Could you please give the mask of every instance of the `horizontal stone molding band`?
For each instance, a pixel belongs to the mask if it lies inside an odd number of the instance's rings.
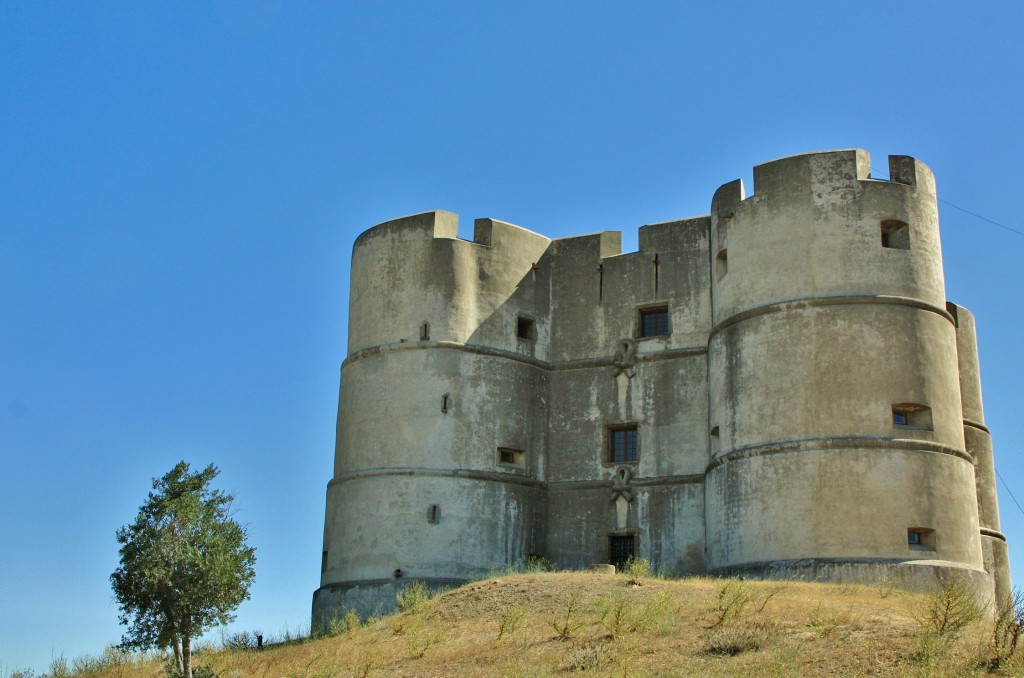
[[[373,477],[394,476],[440,477],[518,484],[525,486],[547,490],[577,490],[606,489],[613,486],[613,480],[564,481],[550,482],[510,473],[464,470],[448,470],[405,467],[379,468],[348,472],[335,477],[328,483],[328,487],[347,481]],[[704,483],[705,474],[689,474],[646,478],[633,477],[630,484],[635,487],[648,487]]]
[[[1006,543],[1007,540],[1004,534],[999,531],[986,528],[982,527],[980,530],[981,535],[1002,541]]]
[[[932,566],[983,573],[984,571],[964,565],[963,563],[922,558],[892,557],[848,557],[828,558],[787,559],[766,561],[749,562],[719,567],[708,571],[711,576],[726,576],[754,571],[766,571],[792,569],[806,569],[818,566],[839,565],[879,565],[912,566],[919,565]]]
[[[688,474],[686,475],[663,476],[646,478],[634,476],[630,481],[630,485],[636,487],[647,487],[704,483],[705,474]],[[613,480],[574,481],[570,480],[564,481],[550,481],[546,483],[547,489],[554,491],[564,491],[585,490],[606,489],[613,486]]]
[[[336,476],[327,485],[328,489],[343,482],[367,478],[380,477],[415,477],[420,478],[427,477],[450,478],[496,482],[504,484],[515,484],[530,487],[541,488],[545,485],[543,481],[518,474],[462,469],[447,470],[443,469],[408,467],[380,467],[343,473]]]
[[[313,594],[315,598],[321,591],[332,592],[343,592],[354,588],[367,586],[400,585],[403,581],[412,582],[422,582],[432,587],[457,587],[468,583],[471,579],[463,578],[421,577],[404,574],[400,577],[355,580],[329,583],[322,586]]]
[[[829,451],[856,448],[880,450],[890,450],[894,449],[943,454],[959,458],[973,465],[973,459],[969,453],[955,447],[931,441],[912,439],[897,439],[882,437],[851,436],[828,438],[810,438],[782,441],[736,449],[713,459],[707,468],[707,472],[729,462],[738,461],[755,457],[798,452]]]
[[[595,358],[563,361],[547,361],[514,352],[481,345],[447,341],[423,341],[419,342],[403,342],[380,345],[359,350],[350,355],[342,364],[342,368],[362,359],[386,353],[414,350],[441,349],[457,350],[478,355],[502,358],[519,362],[550,371],[610,367],[614,366],[614,355],[609,355]],[[635,356],[639,362],[649,362],[703,355],[707,353],[707,346],[694,346],[671,349],[667,349],[649,353],[640,353]]]
[[[941,308],[915,298],[890,295],[841,295],[835,296],[801,298],[768,304],[743,311],[724,320],[714,327],[710,333],[709,340],[726,328],[758,316],[806,308],[840,305],[857,305],[861,304],[906,306],[940,315],[955,326],[955,319],[945,308]]]
[[[964,425],[984,432],[991,435],[991,433],[987,426],[981,423],[966,419],[963,419]]]

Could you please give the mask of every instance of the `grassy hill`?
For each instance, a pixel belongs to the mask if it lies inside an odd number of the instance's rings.
[[[801,582],[768,582],[694,578],[674,580],[576,572],[507,575],[480,580],[430,599],[414,586],[400,601],[403,613],[361,621],[353,615],[336,623],[331,636],[282,642],[262,648],[240,647],[201,651],[195,664],[212,668],[220,678],[241,677],[338,678],[350,676],[555,676],[571,673],[608,676],[935,676],[1024,675],[1020,652],[1009,655],[1019,624],[995,624],[990,611],[975,611],[964,592],[955,585],[929,595],[906,594],[883,582],[876,586],[832,585]],[[78,669],[66,675],[159,678],[163,676],[159,660],[117,659],[110,652],[105,660],[75,662]],[[232,644],[246,645],[245,635]]]

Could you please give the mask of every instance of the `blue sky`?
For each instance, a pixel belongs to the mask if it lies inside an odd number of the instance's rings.
[[[97,653],[121,637],[107,577],[118,564],[114,530],[133,519],[153,479],[184,458],[196,466],[215,462],[258,551],[257,580],[233,627],[274,633],[307,625],[312,591],[318,586],[325,486],[331,475],[339,367],[345,355],[349,252],[358,233],[388,218],[438,208],[461,213],[466,237],[476,217],[497,217],[554,237],[602,229],[622,230],[629,249],[641,224],[707,213],[713,191],[772,158],[817,149],[863,147],[883,171],[888,154],[914,155],[934,169],[941,199],[1021,232],[1024,225],[1014,201],[1020,193],[1024,4],[928,2],[896,3],[419,2],[0,3],[0,512],[0,673],[18,668],[46,669],[52,656]],[[1024,502],[1024,420],[1016,410],[1024,377],[1019,314],[1024,237],[941,204],[947,295],[977,315],[988,426],[993,430],[998,471]],[[1024,584],[1024,515],[1000,486],[1000,504],[1017,582]]]

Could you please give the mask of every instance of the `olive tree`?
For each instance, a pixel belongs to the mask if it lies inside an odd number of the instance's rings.
[[[111,576],[113,590],[120,609],[119,621],[129,627],[121,642],[125,648],[173,648],[180,675],[192,678],[191,653],[192,641],[214,626],[232,621],[236,607],[249,597],[249,588],[254,578],[255,549],[246,544],[247,529],[233,519],[231,505],[234,496],[209,487],[220,471],[212,464],[198,472],[190,472],[189,465],[183,461],[161,478],[153,480],[153,488],[133,523],[120,528],[116,534],[120,549],[120,566]]]

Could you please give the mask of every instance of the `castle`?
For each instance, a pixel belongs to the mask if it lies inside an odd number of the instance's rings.
[[[472,242],[457,238],[457,215],[437,210],[379,224],[356,239],[352,257],[348,357],[343,363],[333,479],[328,483],[321,583],[313,598],[313,627],[353,607],[364,614],[393,603],[396,590],[415,578],[435,587],[456,584],[538,555],[567,570],[643,556],[659,571],[871,582],[890,576],[908,588],[922,588],[953,573],[963,576],[983,600],[1010,593],[1007,547],[999,526],[991,440],[983,415],[974,321],[970,312],[945,300],[935,188],[932,171],[912,157],[890,156],[888,179],[872,178],[866,151],[840,150],[787,157],[754,167],[754,194],[747,198],[741,181],[724,184],[712,198],[710,215],[640,227],[638,252],[621,253],[619,231],[552,239],[498,220],[478,219]]]

